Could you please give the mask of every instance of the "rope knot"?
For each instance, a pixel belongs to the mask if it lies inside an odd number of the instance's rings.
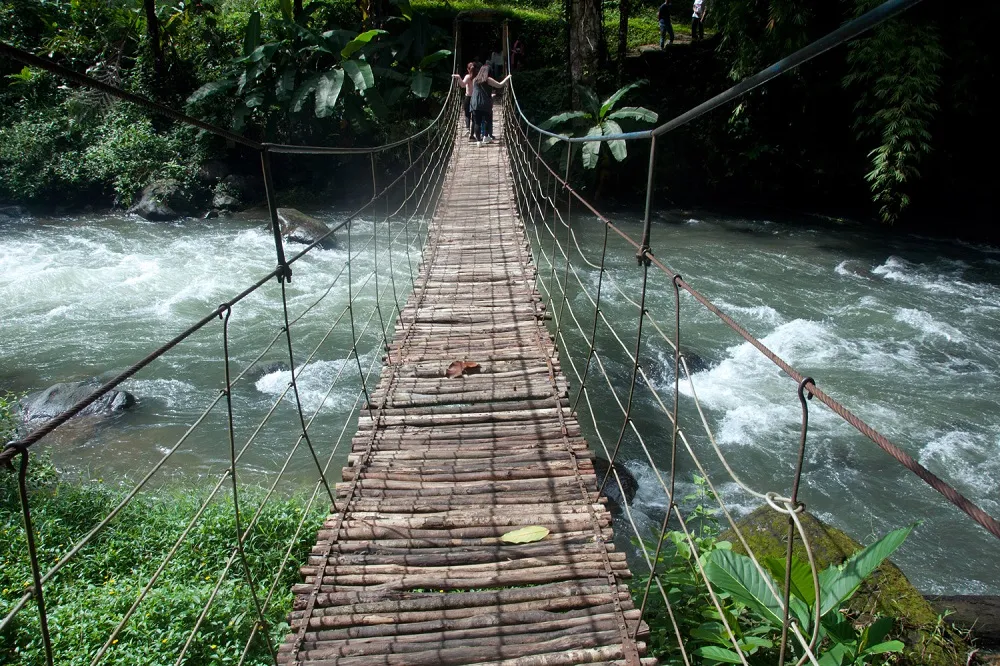
[[[765,500],[771,508],[780,513],[787,515],[791,515],[792,513],[801,514],[805,509],[804,503],[800,502],[793,503],[791,499],[786,497],[781,496],[774,492],[769,492],[765,494]]]
[[[292,272],[291,268],[288,264],[284,263],[279,263],[276,269],[276,275],[280,283],[281,282],[286,282],[290,283],[292,280]]]

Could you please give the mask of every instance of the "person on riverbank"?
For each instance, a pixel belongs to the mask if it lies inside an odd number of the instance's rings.
[[[510,66],[511,72],[518,71],[523,68],[525,54],[526,50],[523,37],[519,36],[515,41],[511,50],[510,59]]]
[[[692,41],[699,41],[704,39],[704,20],[707,9],[707,5],[705,0],[694,0],[692,18],[691,37]]]
[[[665,42],[665,38],[669,35],[669,44],[673,44],[675,37],[670,15],[670,0],[666,0],[659,6],[658,13],[658,18],[660,37],[660,48],[664,50]]]
[[[464,88],[465,92],[463,103],[463,108],[466,119],[466,129],[470,131],[469,139],[473,140],[472,123],[471,100],[473,89],[473,81],[477,73],[477,63],[473,62],[469,62],[466,69],[466,73],[464,77],[459,74],[452,75],[455,80],[456,85]]]
[[[493,115],[492,108],[493,104],[491,88],[503,88],[510,79],[510,74],[501,81],[497,81],[490,76],[490,68],[488,64],[483,64],[473,81],[474,85],[470,104],[472,109],[473,119],[473,136],[479,140],[482,147],[494,140],[492,127]]]

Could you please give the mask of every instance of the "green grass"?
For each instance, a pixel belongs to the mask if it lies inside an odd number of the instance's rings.
[[[140,495],[44,588],[56,664],[89,664],[201,504],[208,490],[173,488]],[[113,664],[173,664],[221,574],[233,546],[235,529],[231,491],[224,485],[101,663]],[[50,467],[34,462],[30,504],[43,573],[120,501],[124,491],[98,482],[71,483],[58,481]],[[255,622],[252,599],[238,557],[184,660],[189,664],[220,664],[237,662]],[[265,598],[307,504],[304,497],[281,498],[271,497],[245,546],[259,598]],[[0,471],[0,616],[5,616],[30,585],[31,577],[15,474]],[[291,585],[299,581],[298,567],[306,556],[325,513],[315,507],[310,512],[292,550],[292,560],[285,566],[266,616],[273,643],[280,643],[288,629],[286,619],[292,603]],[[32,601],[0,635],[0,663],[44,664],[37,611]],[[264,497],[262,490],[245,490],[240,494],[244,527]],[[247,663],[270,663],[266,645],[256,638]]]

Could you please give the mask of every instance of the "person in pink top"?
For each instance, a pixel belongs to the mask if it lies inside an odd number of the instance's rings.
[[[466,128],[470,130],[470,140],[475,140],[471,129],[472,119],[472,113],[470,103],[473,91],[474,79],[478,71],[477,63],[469,62],[466,69],[466,74],[464,77],[459,74],[452,75],[455,80],[456,85],[465,89],[465,93],[463,105],[466,121]]]

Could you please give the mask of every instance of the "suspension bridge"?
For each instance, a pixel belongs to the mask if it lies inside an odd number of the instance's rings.
[[[3,450],[2,460],[16,462],[32,584],[0,621],[1,632],[34,605],[46,662],[56,663],[60,627],[50,625],[46,596],[63,568],[88,547],[184,444],[190,429],[121,501],[46,570],[38,557],[27,478],[31,446],[206,327],[220,325],[225,384],[190,428],[198,428],[215,409],[227,415],[230,461],[211,493],[89,660],[106,664],[207,504],[229,487],[237,521],[232,546],[213,593],[178,649],[175,664],[192,663],[188,654],[223,582],[234,568],[248,584],[255,620],[239,662],[255,661],[253,647],[264,644],[268,663],[363,664],[650,664],[644,611],[655,594],[670,611],[671,600],[656,570],[668,525],[679,531],[697,561],[698,543],[675,493],[677,459],[685,455],[706,479],[718,508],[759,571],[765,575],[706,468],[705,454],[719,458],[728,480],[789,519],[789,539],[809,543],[799,518],[798,490],[808,434],[808,396],[819,400],[998,539],[1000,524],[781,359],[650,252],[650,213],[657,138],[913,5],[915,1],[892,0],[737,86],[654,130],[598,139],[561,137],[538,129],[523,116],[513,87],[496,113],[501,143],[481,147],[464,141],[456,88],[450,88],[437,119],[419,134],[372,150],[262,145],[3,45],[0,52],[259,150],[274,234],[277,268],[61,415]],[[349,414],[307,413],[299,396],[298,369],[323,353],[323,340],[296,362],[295,326],[314,306],[290,315],[286,291],[298,261],[320,241],[287,258],[276,218],[270,157],[280,153],[346,155],[372,160],[373,192],[369,202],[330,232],[346,235],[348,262],[335,281],[346,278],[349,300],[329,328],[348,327],[355,344],[343,361],[357,366],[357,402]],[[801,436],[789,495],[745,485],[714,442],[711,424],[693,397],[709,448],[699,452],[679,423],[680,378],[695,386],[680,346],[682,292],[693,299],[792,378],[802,406]],[[275,409],[293,403],[302,426],[266,496],[270,498],[294,454],[304,448],[315,465],[316,481],[310,504],[326,501],[331,509],[308,555],[288,551],[279,571],[254,571],[246,552],[261,511],[240,513],[239,462]],[[643,238],[634,241],[586,201],[542,157],[539,147],[545,137],[568,143],[567,166],[575,145],[588,140],[650,140],[649,184]],[[627,556],[615,548],[611,517],[601,491],[610,483],[626,494],[613,465],[626,436],[638,442],[656,473],[666,506],[657,540],[646,542],[626,503],[621,509],[637,543],[645,586],[634,590]],[[281,341],[287,346],[291,380],[244,445],[235,443],[233,397],[253,365]],[[274,287],[284,311],[270,345],[238,373],[231,373],[229,318],[248,294]],[[789,580],[764,590],[784,612],[780,663],[818,664],[819,622],[806,628],[790,612]],[[629,293],[605,271],[610,234],[616,234],[634,249],[642,277],[640,293]],[[674,349],[673,394],[661,396],[641,364],[643,343],[651,336]],[[285,640],[274,632],[274,596],[284,571],[303,558]],[[584,251],[569,220],[574,207],[594,215],[604,226],[604,248]],[[701,565],[694,565],[719,613],[721,630],[738,662],[747,665],[750,649],[727,619]],[[607,298],[623,298],[637,309],[633,344],[600,309]],[[675,295],[673,329],[646,304],[653,272]],[[606,382],[621,418],[609,431],[596,422],[591,386]],[[612,377],[596,333],[605,327],[629,365],[628,383]],[[663,425],[650,433],[634,419],[635,393],[650,390]],[[405,156],[404,171],[388,183],[377,183],[375,157],[389,150]],[[313,441],[312,423],[325,416],[342,420],[341,436],[332,443]],[[352,223],[364,215],[376,220],[374,234],[358,249],[353,243]],[[371,328],[382,352],[365,371],[359,342]],[[377,260],[362,282],[352,273],[352,261],[366,251]],[[365,321],[355,285],[371,283],[375,300]],[[329,477],[342,442],[351,441],[339,484]],[[669,633],[684,664],[693,662],[676,621]],[[591,446],[613,463],[607,474],[596,475]],[[579,314],[570,302],[571,283],[593,308]],[[596,441],[584,441],[581,415],[590,416]],[[579,272],[583,265],[597,270],[597,285],[587,284]],[[549,279],[539,280],[538,252],[547,255]],[[407,264],[393,263],[393,248],[405,247]]]

